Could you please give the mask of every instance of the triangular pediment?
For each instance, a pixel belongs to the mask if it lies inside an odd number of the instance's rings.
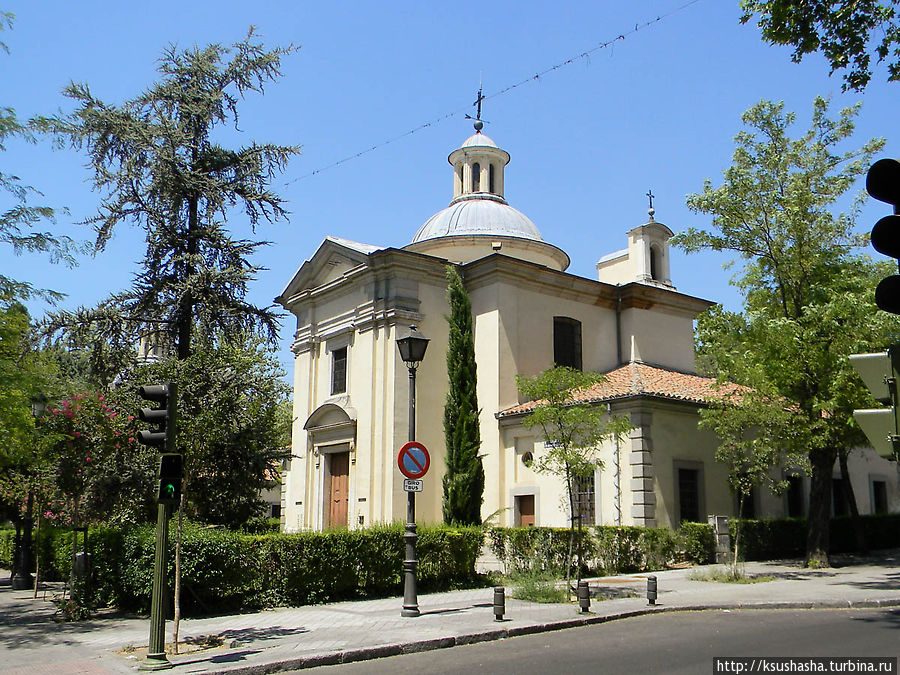
[[[276,302],[283,304],[297,294],[305,290],[317,288],[338,279],[350,270],[366,263],[370,254],[381,249],[380,247],[354,242],[333,237],[327,237],[310,259],[303,263],[285,288],[280,297],[276,298]]]

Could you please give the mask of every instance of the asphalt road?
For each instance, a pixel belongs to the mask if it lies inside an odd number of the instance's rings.
[[[896,657],[900,652],[900,609],[868,609],[864,610],[743,610],[666,613],[505,640],[302,671],[306,673],[322,672],[330,675],[444,673],[475,675],[499,673],[534,674],[559,673],[652,673],[683,674],[714,673],[713,658],[735,656],[753,657],[800,656],[864,657],[883,656]]]

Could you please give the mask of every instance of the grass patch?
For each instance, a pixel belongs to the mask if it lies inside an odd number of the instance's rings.
[[[734,570],[730,567],[726,567],[694,572],[689,576],[689,580],[700,581],[741,584],[752,584],[773,581],[777,577],[770,575],[747,575],[742,569]]]
[[[506,582],[512,588],[511,597],[537,603],[564,603],[569,602],[564,584],[559,586],[559,580],[546,574],[533,574],[519,574],[507,577]]]

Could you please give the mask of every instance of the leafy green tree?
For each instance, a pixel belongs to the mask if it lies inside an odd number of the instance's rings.
[[[477,381],[471,303],[461,277],[455,266],[447,266],[448,291],[447,296],[450,307],[447,361],[449,388],[444,409],[444,429],[446,449],[446,472],[443,478],[443,516],[445,523],[463,525],[480,524],[485,477],[479,453],[481,445],[477,396]]]
[[[532,468],[538,472],[557,476],[563,479],[570,517],[570,533],[567,566],[567,588],[572,566],[576,523],[580,531],[582,520],[577,499],[577,479],[591,478],[603,465],[598,453],[602,444],[627,432],[632,426],[626,417],[609,417],[605,407],[592,405],[579,398],[579,393],[605,380],[600,373],[584,372],[566,367],[555,367],[532,377],[517,376],[517,385],[522,395],[529,401],[534,401],[533,409],[522,419],[525,427],[540,429],[545,447],[535,458]],[[582,555],[579,549],[577,573],[580,580]]]
[[[723,185],[715,187],[707,180],[701,193],[689,195],[687,202],[693,212],[712,215],[711,230],[690,228],[672,241],[690,254],[707,249],[732,252],[744,264],[731,280],[744,295],[744,312],[734,313],[717,308],[698,322],[698,361],[712,367],[712,374],[761,391],[742,423],[767,431],[761,442],[782,443],[787,454],[807,457],[811,473],[807,549],[808,565],[827,564],[832,469],[838,452],[864,443],[864,438],[852,419],[852,409],[866,406],[866,393],[848,365],[847,354],[885,347],[898,323],[876,309],[873,300],[874,280],[884,272],[858,250],[866,239],[853,231],[858,200],[850,213],[833,214],[831,208],[865,171],[874,153],[883,147],[883,140],[871,140],[858,149],[842,151],[840,147],[852,134],[857,107],[845,109],[832,119],[826,99],[816,98],[809,130],[794,139],[788,134],[797,117],[784,111],[783,104],[763,101],[749,109],[742,118],[746,128],[737,135],[732,166],[725,171]],[[707,418],[724,439],[735,436],[725,414]]]
[[[285,440],[289,433],[290,419],[283,404],[287,400],[289,389],[275,354],[258,335],[250,333],[227,338],[220,335],[216,341],[201,342],[188,359],[169,358],[137,368],[127,374],[118,387],[134,391],[140,383],[174,381],[179,385],[177,446],[184,456],[185,483],[183,489],[183,509],[188,517],[210,524],[238,527],[261,513],[260,491],[270,483],[274,468],[287,451]]]
[[[275,314],[245,301],[247,285],[259,270],[249,259],[262,242],[232,239],[222,222],[238,207],[254,229],[260,220],[277,221],[286,215],[281,198],[268,188],[272,179],[298,151],[296,147],[254,143],[236,150],[226,149],[212,139],[219,127],[239,124],[238,103],[249,92],[262,93],[266,83],[279,78],[281,58],[295,50],[293,46],[266,50],[250,30],[246,38],[228,48],[218,44],[181,51],[172,46],[163,53],[158,69],[160,80],[139,96],[116,107],[96,98],[85,84],[70,84],[63,93],[78,104],[71,116],[37,120],[41,128],[87,152],[94,174],[94,189],[103,196],[97,215],[87,220],[96,227],[96,251],[102,250],[117,224],[124,221],[142,226],[147,234],[147,251],[132,289],[111,298],[98,309],[59,314],[55,325],[73,326],[91,323],[110,343],[120,343],[140,333],[166,329],[180,359],[190,356],[195,323],[204,327],[203,333],[221,329],[231,333],[259,326],[274,339],[278,326]]]
[[[886,62],[889,82],[900,80],[900,24],[896,8],[900,0],[756,0],[741,0],[742,24],[756,18],[764,39],[772,44],[793,46],[792,60],[799,63],[806,54],[820,52],[831,66],[831,73],[843,71],[844,89],[863,90],[871,80],[871,58],[873,54],[877,57],[877,63]]]
[[[789,408],[777,392],[767,392],[735,386],[731,383],[720,383],[716,398],[710,400],[707,408],[701,410],[700,428],[709,429],[716,433],[720,443],[716,450],[715,459],[726,467],[729,487],[736,498],[738,517],[733,545],[732,576],[740,576],[738,564],[741,553],[741,514],[754,489],[767,488],[776,494],[781,494],[788,486],[781,470],[786,466],[794,470],[803,470],[809,465],[806,456],[791,451],[802,444],[803,439],[792,438],[790,443],[784,434],[800,435],[806,430],[803,426],[795,427],[792,423],[795,412]],[[768,416],[768,423],[760,427],[760,420]]]

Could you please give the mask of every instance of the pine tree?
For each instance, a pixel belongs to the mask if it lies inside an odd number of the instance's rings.
[[[458,271],[454,266],[447,266],[448,287],[447,295],[450,306],[447,363],[449,389],[444,409],[444,427],[446,450],[446,472],[443,478],[443,516],[445,523],[463,525],[480,524],[485,478],[479,452],[481,443],[479,424],[479,411],[476,390],[477,381],[471,303]]]
[[[135,98],[116,107],[96,98],[86,84],[70,84],[63,93],[79,105],[70,116],[37,120],[42,127],[87,153],[94,173],[94,189],[103,196],[97,215],[85,221],[97,229],[96,251],[102,250],[118,224],[124,221],[142,226],[147,234],[146,257],[131,289],[103,304],[101,317],[87,312],[60,316],[59,325],[95,322],[113,342],[123,332],[159,332],[164,325],[181,360],[190,357],[195,324],[203,326],[202,336],[221,330],[228,336],[261,327],[273,340],[278,327],[275,314],[244,301],[247,286],[259,269],[248,261],[261,242],[233,239],[223,225],[232,211],[239,207],[253,228],[262,220],[277,221],[286,215],[281,198],[268,188],[272,179],[298,151],[297,147],[254,143],[233,151],[213,141],[213,133],[221,126],[239,127],[238,104],[248,92],[262,93],[265,84],[280,77],[280,61],[293,47],[265,49],[251,30],[244,40],[228,47],[217,44],[180,51],[173,46],[165,50],[159,64],[160,81]]]

